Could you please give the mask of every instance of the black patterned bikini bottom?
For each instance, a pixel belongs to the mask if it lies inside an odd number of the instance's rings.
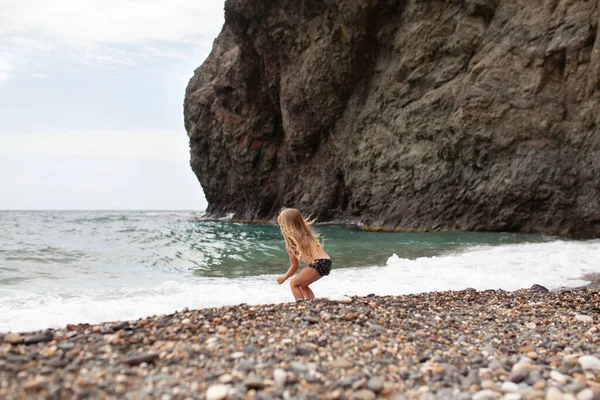
[[[312,263],[308,265],[308,266],[315,269],[321,276],[325,276],[330,274],[332,263],[331,259],[317,259]]]

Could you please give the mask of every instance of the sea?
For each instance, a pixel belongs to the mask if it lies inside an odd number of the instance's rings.
[[[241,304],[267,304],[293,301],[288,283],[277,285],[276,276],[287,272],[289,261],[279,229],[274,225],[245,224],[204,219],[201,211],[0,211],[0,332],[37,330],[63,327],[67,324],[128,320],[174,312],[178,310]],[[332,273],[311,286],[317,297],[344,295],[394,295],[469,288],[514,290],[540,284],[550,289],[581,286],[589,283],[583,278],[589,274],[600,273],[600,240],[574,240],[550,236],[506,233],[455,232],[407,233],[387,233],[365,232],[355,227],[339,225],[317,225],[316,229],[325,240],[325,249],[333,259]]]

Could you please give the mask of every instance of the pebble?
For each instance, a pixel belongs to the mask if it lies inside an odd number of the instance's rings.
[[[566,384],[567,380],[567,377],[561,373],[555,370],[552,370],[550,373],[550,378],[560,384],[561,386]]]
[[[342,295],[337,295],[339,296],[332,296],[329,298],[331,301],[340,303],[347,304],[352,303],[352,299],[350,297]]]
[[[496,390],[498,389],[498,385],[492,380],[491,379],[487,379],[481,382],[481,388],[484,389]]]
[[[243,360],[237,365],[236,369],[243,372],[247,372],[251,371],[255,369],[255,363],[251,360]]]
[[[593,400],[595,399],[595,395],[592,389],[588,388],[586,388],[577,393],[577,395],[576,399],[579,400]],[[596,398],[600,397],[600,396],[597,396]]]
[[[330,366],[334,368],[338,368],[345,369],[353,367],[354,365],[353,363],[343,358],[340,358],[335,360],[330,363]]]
[[[206,393],[206,400],[219,400],[226,399],[228,396],[230,387],[226,385],[222,384],[217,384],[215,385],[211,385],[208,389]]]
[[[482,390],[477,392],[472,396],[472,400],[493,400],[498,399],[502,396],[497,392],[492,390],[486,389],[487,390]]]
[[[80,325],[71,324],[67,324],[66,326],[66,330],[70,332],[71,331],[80,331],[82,329]]]
[[[45,332],[45,333],[26,336],[23,341],[23,343],[27,345],[39,343],[44,342],[48,342],[52,340],[53,338],[53,334],[49,332]]]
[[[4,335],[3,341],[6,343],[14,345],[21,343],[23,341],[23,337],[20,335],[16,333],[10,333],[5,336]]]
[[[226,326],[221,325],[217,327],[217,331],[219,334],[223,334],[227,333],[228,329]]]
[[[264,389],[265,385],[263,381],[260,377],[253,375],[252,375],[247,378],[243,382],[245,386],[249,389],[253,389],[260,390]]]
[[[507,381],[501,384],[500,390],[505,393],[511,393],[518,392],[519,388],[519,387],[516,383],[509,381]]]
[[[517,384],[523,381],[528,377],[529,373],[527,370],[523,369],[518,369],[512,371],[508,379],[510,382],[517,383]]]
[[[593,318],[591,316],[585,315],[583,315],[579,314],[581,315],[576,315],[575,318],[577,321],[585,323],[591,323],[593,322]]]
[[[565,398],[564,397],[563,393],[559,389],[555,387],[550,387],[546,392],[546,397],[545,395],[546,400],[562,400]]]
[[[549,292],[549,290],[547,288],[543,286],[538,284],[535,284],[531,286],[530,290],[536,292],[550,293]]]
[[[376,393],[380,393],[384,386],[384,382],[381,378],[377,377],[371,377],[368,382],[367,385],[368,389]]]
[[[357,319],[358,315],[356,313],[350,312],[348,313],[346,313],[344,317],[347,321],[353,321]]]
[[[368,389],[362,389],[353,393],[350,397],[351,400],[375,400],[376,398],[376,394],[372,391]]]
[[[594,399],[600,386],[599,358],[600,328],[592,324],[574,323],[573,315],[594,315],[600,306],[600,292],[588,289],[583,291],[553,292],[540,295],[527,290],[514,292],[495,291],[426,293],[402,296],[353,297],[350,306],[325,299],[299,303],[286,303],[256,306],[243,305],[195,310],[132,321],[106,323],[28,333],[0,334],[0,398],[25,390],[22,384],[29,382],[29,397],[50,398],[62,390],[101,400],[112,398],[182,399],[213,396],[233,400],[386,398],[421,400],[450,399],[544,399],[548,396],[570,400]],[[49,342],[31,343],[36,336]],[[22,344],[25,338],[30,338],[30,346]],[[12,344],[10,335],[19,335]]]
[[[502,398],[502,400],[518,400],[522,399],[522,398],[521,394],[517,393],[506,393]]]
[[[308,367],[304,364],[300,362],[296,361],[292,361],[290,364],[290,368],[298,372],[299,372],[303,373],[308,371]]]
[[[586,388],[586,385],[584,383],[578,382],[574,382],[567,385],[563,388],[565,392],[569,392],[576,393]]]
[[[597,358],[593,356],[589,355],[585,355],[580,357],[579,356],[578,362],[584,370],[591,370],[596,371],[600,370],[600,360]]]
[[[126,358],[123,362],[123,363],[128,365],[130,366],[134,366],[139,365],[143,363],[154,363],[159,358],[159,354],[155,353],[147,353]]]
[[[42,388],[46,383],[46,379],[40,376],[38,376],[34,378],[27,381],[23,383],[23,389],[26,391],[36,391]]]
[[[287,379],[287,375],[286,373],[283,369],[277,368],[273,370],[273,378],[277,386],[281,387],[285,386],[286,381]]]

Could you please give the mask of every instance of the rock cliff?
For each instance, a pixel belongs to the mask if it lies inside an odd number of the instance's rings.
[[[184,113],[191,150],[191,165],[205,190],[211,217],[230,215],[242,219],[269,219],[283,206],[295,206],[324,220],[343,220],[396,229],[442,229],[543,232],[591,237],[600,235],[600,43],[599,36],[600,0],[228,0],[225,5],[225,23],[208,59],[197,69],[186,90]]]

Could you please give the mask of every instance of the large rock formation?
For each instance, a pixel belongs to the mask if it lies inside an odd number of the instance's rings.
[[[600,0],[228,0],[225,6],[226,21],[209,57],[190,80],[185,99],[185,124],[191,144],[191,164],[206,193],[210,215],[249,219],[271,218],[283,206],[295,206],[324,220],[360,221],[368,225],[405,229],[445,229],[541,232],[600,237],[600,43],[598,30]]]

